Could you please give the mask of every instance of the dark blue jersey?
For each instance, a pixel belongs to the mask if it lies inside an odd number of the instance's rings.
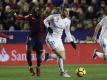
[[[36,17],[32,17],[29,19],[30,29],[30,37],[35,40],[39,39],[37,40],[43,40],[45,36],[45,27],[43,22],[44,18],[45,17],[38,16],[34,16]]]
[[[28,35],[27,43],[28,45],[32,45],[33,50],[37,50],[35,51],[42,50],[43,49],[43,45],[45,40],[45,27],[43,22],[44,18],[45,17],[36,16],[34,17],[29,18],[30,29],[29,36]]]

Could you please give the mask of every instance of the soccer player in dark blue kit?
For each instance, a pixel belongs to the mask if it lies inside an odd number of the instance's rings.
[[[36,75],[39,76],[40,76],[40,66],[42,61],[41,57],[43,49],[43,44],[45,40],[45,29],[43,21],[44,19],[44,15],[42,11],[44,11],[44,8],[40,6],[37,7],[36,6],[34,10],[32,10],[32,14],[28,14],[30,15],[26,17],[29,21],[30,26],[30,30],[27,40],[27,53],[26,51],[27,55],[26,56],[29,67],[29,70],[32,75],[35,75],[35,71],[33,70],[32,63],[32,58],[31,53],[32,49],[34,51],[36,51],[37,64],[36,69]]]

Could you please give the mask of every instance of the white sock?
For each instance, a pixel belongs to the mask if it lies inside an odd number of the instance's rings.
[[[61,72],[65,72],[64,71],[63,59],[58,57],[55,53],[51,53],[53,54],[49,54],[49,58],[52,58],[57,60],[57,63],[59,67],[59,71]]]
[[[49,55],[49,59],[52,58],[57,60],[58,56],[54,53],[50,54]]]
[[[34,67],[30,66],[29,65],[29,69]]]
[[[100,52],[96,52],[96,54],[99,58],[104,59],[104,54]]]
[[[59,71],[61,72],[65,72],[64,71],[63,59],[62,58],[58,58],[57,61],[59,67]]]

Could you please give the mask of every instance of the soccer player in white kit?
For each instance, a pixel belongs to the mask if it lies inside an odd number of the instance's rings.
[[[51,58],[56,59],[59,67],[60,75],[64,77],[72,77],[66,72],[65,72],[63,64],[63,60],[67,59],[66,58],[65,53],[65,51],[61,37],[63,33],[64,29],[65,31],[65,33],[69,42],[70,42],[74,49],[75,48],[76,50],[76,45],[73,41],[72,36],[70,32],[70,26],[71,22],[69,18],[67,18],[68,14],[68,12],[65,8],[64,10],[62,10],[60,14],[53,14],[48,16],[44,21],[44,23],[48,30],[48,33],[46,37],[46,42],[51,49],[52,49],[54,53],[48,55],[48,59]]]
[[[105,18],[101,18],[103,19],[97,24],[93,37],[94,40],[96,40],[97,36],[98,33],[101,28],[101,31],[99,37],[99,43],[102,49],[102,51],[96,51],[98,50],[94,51],[93,55],[93,59],[97,59],[95,58],[98,57],[104,60],[106,60],[107,58],[107,16],[103,17]],[[106,9],[105,12],[107,11],[107,8],[104,9]]]

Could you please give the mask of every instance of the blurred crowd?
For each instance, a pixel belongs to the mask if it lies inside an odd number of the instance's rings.
[[[85,29],[94,28],[96,25],[98,20],[99,20],[105,15],[104,13],[104,9],[106,6],[107,1],[105,0],[0,0],[0,31],[5,30],[13,31],[16,30],[29,30],[30,25],[29,24],[29,17],[33,15],[32,19],[36,17],[35,16],[45,17],[50,14],[50,13],[54,7],[64,7],[68,8],[71,21],[72,21],[71,27],[71,31],[74,31],[78,29]]]

